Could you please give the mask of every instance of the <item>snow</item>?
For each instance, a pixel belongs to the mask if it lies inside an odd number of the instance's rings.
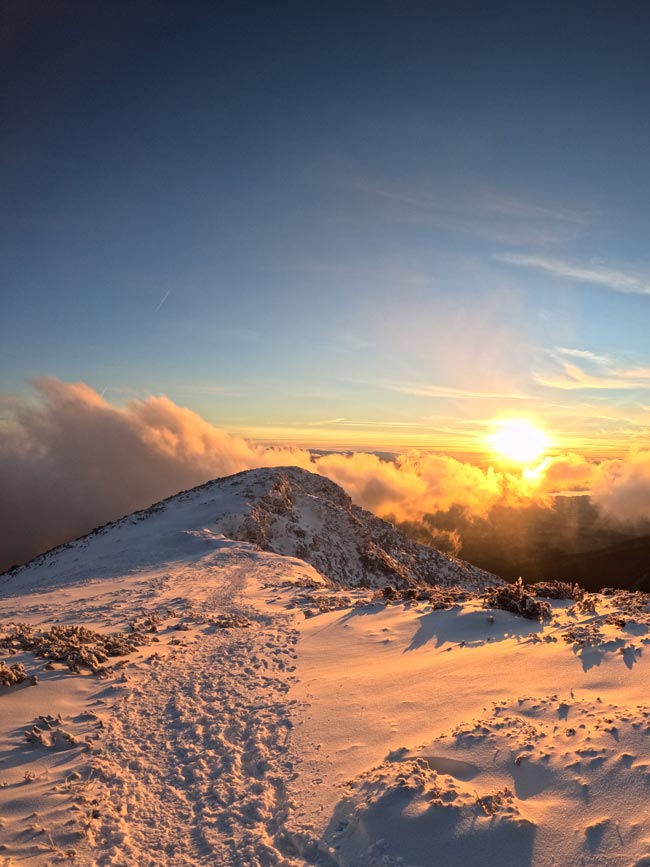
[[[476,594],[451,593],[443,610],[430,597],[388,599],[374,589],[382,575],[359,582],[359,544],[350,530],[352,515],[365,545],[385,532],[305,474],[283,471],[255,471],[202,487],[43,557],[1,579],[0,635],[16,634],[8,624],[29,623],[39,635],[59,624],[139,637],[133,652],[108,659],[99,675],[12,645],[0,652],[6,663],[22,662],[39,680],[0,688],[0,864],[47,864],[280,867],[368,867],[372,865],[494,867],[505,865],[627,867],[650,865],[650,703],[647,698],[650,621],[648,598],[632,594],[595,595],[582,602],[549,599],[553,615],[542,623],[484,607]],[[295,528],[322,536],[319,563],[338,569],[347,551],[351,559],[342,587],[295,555]],[[273,511],[254,524],[280,554],[225,535],[226,526],[251,529],[251,514],[267,509],[272,491]],[[461,581],[480,589],[483,573],[447,559],[441,570],[445,587]],[[413,554],[390,539],[391,551],[413,570]]]
[[[356,506],[340,487],[324,477],[293,467],[247,471],[202,485],[93,531],[89,535],[56,549],[6,573],[5,582],[26,590],[70,581],[109,577],[150,566],[165,560],[187,560],[202,556],[210,547],[232,544],[231,540],[247,541],[274,553],[303,558],[333,582],[350,586],[361,584],[380,586],[388,581],[400,587],[424,581],[444,585],[462,584],[469,589],[479,589],[500,581],[485,571],[407,539],[392,526]]]
[[[317,705],[298,735],[298,750],[308,755],[310,745],[317,744],[323,784],[306,803],[303,820],[313,821],[321,812],[330,818],[322,836],[343,865],[394,863],[462,865],[533,864],[537,865],[630,864],[649,852],[647,795],[650,782],[650,711],[646,694],[648,625],[643,621],[630,631],[643,634],[641,641],[614,625],[606,626],[602,644],[584,649],[561,638],[595,617],[568,612],[566,604],[554,602],[554,621],[543,626],[500,611],[486,612],[474,601],[446,612],[401,607],[325,615],[304,624],[301,645],[301,696]],[[505,808],[486,814],[479,801],[506,790],[513,796]],[[617,611],[613,602],[599,596],[598,609],[605,619]]]

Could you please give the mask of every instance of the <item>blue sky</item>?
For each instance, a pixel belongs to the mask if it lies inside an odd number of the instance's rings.
[[[0,42],[1,79],[0,390],[24,392],[30,377],[44,374],[86,382],[115,404],[161,392],[222,426],[264,440],[287,440],[315,446],[474,448],[497,418],[522,414],[550,430],[558,446],[612,452],[646,440],[650,416],[650,258],[647,248],[650,218],[649,11],[633,3],[540,4],[480,3],[217,4],[175,3],[90,4],[10,2]]]

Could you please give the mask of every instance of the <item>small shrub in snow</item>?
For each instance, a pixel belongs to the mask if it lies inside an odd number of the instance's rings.
[[[571,599],[576,600],[582,596],[583,590],[578,586],[580,585],[554,580],[546,582],[540,582],[530,585],[529,588],[536,596],[550,599],[567,600]]]
[[[495,608],[505,610],[532,620],[542,620],[551,618],[551,609],[548,603],[540,601],[529,593],[520,577],[515,584],[511,584],[501,587],[489,588],[483,597],[483,608]]]
[[[47,629],[40,629],[25,623],[11,623],[5,626],[0,626],[0,648],[14,654],[29,650],[37,657],[47,659],[49,663],[57,662],[67,664],[71,671],[79,673],[82,667],[88,668],[95,674],[106,674],[108,669],[106,665],[111,657],[126,656],[153,639],[136,629],[130,633],[115,633],[109,634],[99,633],[82,626],[72,625],[55,625]]]
[[[2,661],[0,661],[0,682],[5,686],[11,686],[23,682],[27,677],[24,666],[22,664],[18,663],[8,666]]]
[[[497,791],[493,794],[488,794],[480,797],[475,791],[475,799],[477,804],[486,816],[492,816],[504,810],[511,812],[516,812],[513,810],[514,802],[514,794],[508,787]]]
[[[595,598],[593,594],[584,593],[576,604],[581,613],[596,614],[597,612],[595,602]]]

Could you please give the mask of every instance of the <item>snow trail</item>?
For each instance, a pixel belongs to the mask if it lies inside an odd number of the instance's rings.
[[[292,807],[285,786],[295,771],[290,749],[292,701],[287,699],[295,668],[297,633],[290,614],[278,610],[267,614],[244,599],[244,589],[251,575],[251,558],[246,556],[210,565],[205,559],[182,575],[195,588],[199,582],[212,588],[200,608],[207,614],[244,615],[253,625],[200,635],[195,645],[176,649],[168,656],[152,662],[150,670],[116,705],[100,756],[95,763],[99,790],[97,794],[99,822],[93,834],[95,844],[101,848],[98,865],[166,865],[178,867],[201,864],[242,865],[249,867],[286,867],[306,863],[296,859],[295,847],[282,831]],[[256,561],[256,578],[276,582],[282,569],[282,559],[264,555]]]

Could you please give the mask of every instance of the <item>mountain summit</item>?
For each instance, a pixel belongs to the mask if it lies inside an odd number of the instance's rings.
[[[103,577],[205,554],[207,546],[226,546],[232,540],[250,543],[265,551],[301,559],[310,564],[335,586],[345,587],[393,585],[398,588],[427,585],[458,586],[475,592],[502,581],[489,573],[408,539],[390,524],[355,505],[341,487],[323,476],[295,467],[254,469],[205,483],[104,526],[79,539],[56,548],[5,574],[5,583],[16,577],[22,590],[64,581]]]

